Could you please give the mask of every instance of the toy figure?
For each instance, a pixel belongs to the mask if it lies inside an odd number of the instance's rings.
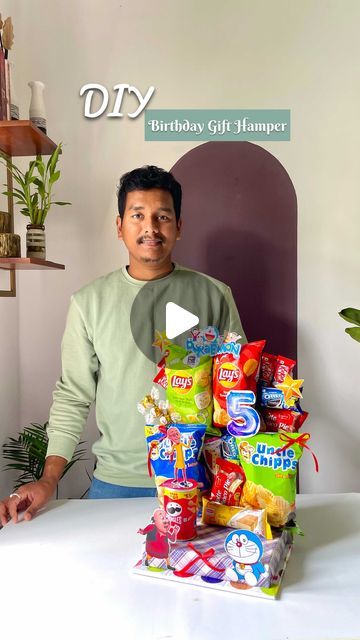
[[[171,525],[169,518],[166,513],[162,508],[156,508],[151,519],[151,524],[147,525],[144,529],[139,529],[138,533],[146,536],[145,548],[146,552],[145,566],[149,566],[149,561],[151,558],[166,559],[167,568],[171,570],[175,570],[170,564],[170,560],[169,556],[170,552],[170,548],[169,541],[173,543],[176,542],[176,538],[179,528],[177,525]]]
[[[189,439],[189,444],[185,444],[185,443],[181,441],[181,436],[180,432],[178,428],[173,426],[168,428],[167,433],[167,437],[172,444],[170,452],[166,453],[168,454],[171,460],[175,452],[174,477],[174,481],[185,486],[187,486],[186,463],[185,461],[183,449],[191,449],[192,435]],[[179,476],[179,469],[182,473],[182,482],[180,483]]]
[[[233,561],[233,567],[226,568],[226,576],[233,582],[241,581],[252,587],[257,585],[261,577],[265,578],[268,574],[268,565],[264,565],[260,562],[263,552],[263,546],[259,537],[250,531],[244,530],[235,530],[227,535],[225,542],[225,550]]]

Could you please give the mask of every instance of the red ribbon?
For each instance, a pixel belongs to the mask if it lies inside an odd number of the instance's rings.
[[[159,425],[158,428],[159,432],[163,434],[162,437],[158,440],[150,442],[149,446],[147,462],[148,469],[148,473],[150,478],[152,477],[151,458],[152,450],[156,448],[166,437],[167,431],[167,426],[161,425]]]
[[[210,548],[202,553],[197,549],[195,547],[192,543],[188,543],[188,547],[196,554],[195,558],[188,562],[182,569],[178,571],[174,571],[174,574],[179,577],[186,577],[194,574],[188,574],[188,570],[200,559],[212,570],[218,572],[223,572],[225,567],[220,568],[213,565],[208,559],[213,556],[215,552],[214,548]]]
[[[305,433],[299,434],[297,438],[291,438],[286,432],[282,431],[279,435],[281,440],[287,443],[281,448],[276,450],[274,453],[278,454],[284,451],[290,447],[294,444],[298,444],[300,446],[305,448],[310,451],[314,460],[316,473],[319,471],[319,465],[317,457],[306,443],[310,438],[310,433]]]

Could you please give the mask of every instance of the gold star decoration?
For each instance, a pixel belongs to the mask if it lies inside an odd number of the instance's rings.
[[[155,330],[155,339],[153,343],[152,342],[152,346],[159,347],[159,348],[162,353],[165,351],[166,347],[172,344],[170,340],[166,337],[166,335],[165,331],[161,332],[157,330]]]
[[[283,391],[284,397],[284,401],[288,407],[294,406],[297,400],[303,397],[300,390],[305,380],[301,379],[295,380],[287,373],[283,382],[276,385],[279,389]]]

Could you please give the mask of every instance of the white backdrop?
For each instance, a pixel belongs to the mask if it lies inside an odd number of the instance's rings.
[[[360,4],[355,0],[348,0],[346,6],[339,0],[304,0],[300,3],[233,0],[223,4],[186,0],[153,0],[107,0],[103,2],[79,0],[50,3],[44,0],[2,2],[3,16],[12,14],[15,33],[14,52],[16,90],[20,98],[21,117],[27,119],[30,91],[26,83],[33,78],[45,81],[49,136],[63,142],[62,179],[55,193],[59,199],[72,201],[72,207],[51,210],[46,224],[48,258],[66,264],[65,272],[25,272],[18,275],[18,299],[0,299],[0,408],[0,443],[30,421],[46,421],[54,386],[60,372],[60,345],[70,293],[96,277],[123,266],[127,257],[115,234],[116,184],[122,172],[150,162],[169,169],[194,143],[144,142],[143,115],[136,120],[103,118],[85,120],[79,88],[87,82],[99,82],[110,91],[116,83],[132,83],[144,93],[151,84],[157,88],[150,107],[156,108],[290,108],[292,113],[292,142],[262,143],[287,169],[297,191],[299,214],[299,374],[305,378],[305,407],[311,414],[308,424],[320,463],[320,474],[314,474],[311,455],[303,455],[301,489],[307,492],[359,491],[360,483],[358,469],[359,443],[357,395],[360,346],[344,334],[345,325],[336,314],[343,306],[360,306],[359,281],[359,137],[358,116],[360,97],[358,77]],[[88,483],[84,468],[79,466],[62,483],[60,496],[79,496]],[[84,436],[90,443],[97,435],[92,413]],[[15,227],[23,235],[22,249],[25,253],[25,220],[18,214]],[[5,492],[11,485],[11,479],[0,473],[0,488]],[[130,110],[137,101],[127,98]]]

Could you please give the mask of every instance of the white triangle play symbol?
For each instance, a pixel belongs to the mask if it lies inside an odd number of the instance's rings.
[[[168,339],[172,339],[176,337],[195,326],[199,323],[199,318],[195,315],[175,303],[170,302],[166,304],[166,336]]]

